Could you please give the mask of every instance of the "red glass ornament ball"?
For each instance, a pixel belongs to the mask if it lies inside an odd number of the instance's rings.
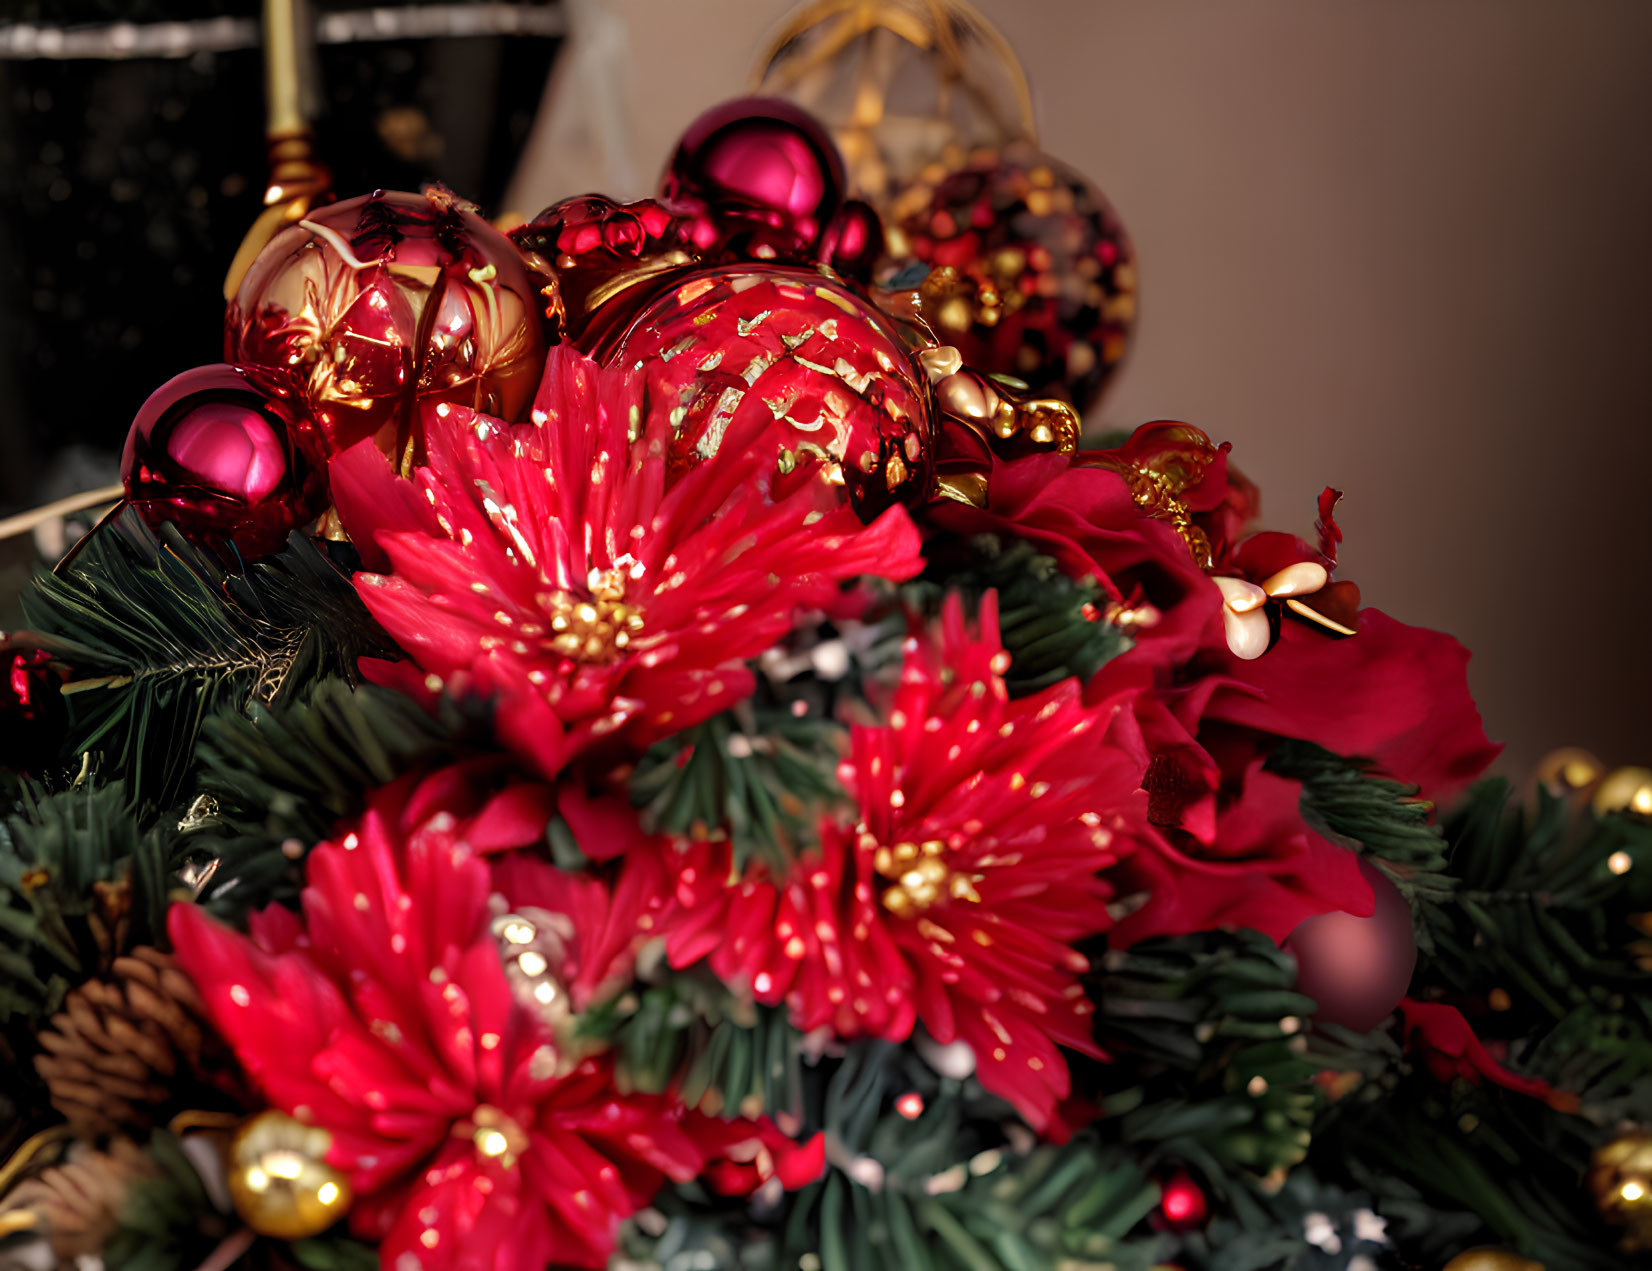
[[[842,158],[828,132],[812,115],[792,103],[778,98],[748,97],[728,101],[703,113],[686,129],[661,179],[661,193],[666,199],[709,204],[714,210],[737,215],[744,211],[777,228],[794,231],[806,242],[815,243],[843,203],[846,182]]]
[[[699,270],[679,279],[593,354],[607,366],[645,366],[655,400],[664,402],[677,421],[668,469],[671,480],[697,463],[714,460],[726,434],[744,435],[749,427],[772,441],[781,470],[812,457],[828,460],[831,480],[842,482],[852,505],[867,517],[894,502],[909,502],[928,494],[933,480],[933,426],[928,382],[883,314],[829,271],[788,266],[734,265]]]
[[[423,193],[379,192],[323,207],[277,233],[253,262],[227,311],[225,349],[228,362],[294,369],[304,375],[319,443],[326,454],[387,429],[383,444],[399,452],[413,431],[421,402],[453,401],[510,421],[525,418],[542,369],[546,342],[537,302],[538,283],[511,241],[449,192],[432,186]]]
[[[293,373],[269,368],[216,365],[183,372],[154,392],[136,415],[123,452],[122,477],[127,497],[152,526],[171,521],[191,540],[209,546],[230,544],[245,557],[259,556],[278,549],[291,531],[313,520],[327,505],[326,485],[322,473],[305,455],[299,441],[308,428],[303,381]]]
[[[1203,1223],[1208,1213],[1208,1201],[1203,1191],[1187,1172],[1176,1172],[1162,1186],[1160,1207],[1163,1217],[1171,1227],[1181,1230],[1191,1229]]]
[[[1359,869],[1373,889],[1375,908],[1366,918],[1339,911],[1317,915],[1304,921],[1292,932],[1284,947],[1298,963],[1297,990],[1317,1001],[1316,1019],[1360,1032],[1372,1030],[1392,1013],[1409,987],[1418,956],[1409,906],[1388,878],[1375,867],[1362,861]]]
[[[1023,141],[998,150],[977,151],[955,170],[934,166],[891,201],[892,251],[937,267],[950,265],[975,284],[982,303],[974,307],[959,299],[929,316],[941,341],[957,346],[966,364],[985,373],[1007,374],[1025,381],[1035,395],[1057,395],[1082,408],[1095,401],[1124,355],[1135,316],[1136,282],[1133,253],[1120,220],[1104,196],[1082,175]]]

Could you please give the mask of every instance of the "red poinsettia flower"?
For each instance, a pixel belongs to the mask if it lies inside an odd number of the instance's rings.
[[[1260,580],[1295,563],[1313,562],[1330,572],[1340,534],[1332,515],[1335,491],[1320,500],[1320,548],[1284,534],[1239,535],[1257,506],[1254,489],[1227,466],[1225,449],[1206,445],[1186,426],[1150,425],[1145,444],[1096,456],[1038,456],[996,465],[990,476],[984,510],[947,502],[926,510],[927,521],[954,534],[994,532],[1028,538],[1075,575],[1096,577],[1107,589],[1134,646],[1101,669],[1086,691],[1095,700],[1135,688],[1134,709],[1152,758],[1146,780],[1153,822],[1165,829],[1160,851],[1134,857],[1115,877],[1121,890],[1147,898],[1114,933],[1115,942],[1226,925],[1253,926],[1282,940],[1302,917],[1334,909],[1369,914],[1372,897],[1347,849],[1316,834],[1295,811],[1300,787],[1261,768],[1280,738],[1299,739],[1372,762],[1382,773],[1419,786],[1426,797],[1441,799],[1483,771],[1498,751],[1486,740],[1465,680],[1466,651],[1448,636],[1400,624],[1374,608],[1349,617],[1358,634],[1341,640],[1322,626],[1292,617],[1280,619],[1278,638],[1260,657],[1240,658],[1228,647],[1222,588],[1194,559],[1235,578]],[[1152,482],[1129,464],[1157,464]]]
[[[905,580],[921,567],[917,531],[897,507],[864,526],[811,460],[781,476],[772,447],[758,445],[761,421],[748,413],[722,437],[716,462],[699,464],[668,486],[669,412],[651,407],[641,376],[603,369],[569,348],[552,350],[530,425],[509,425],[457,406],[437,404],[423,415],[429,463],[400,480],[373,446],[359,445],[333,461],[330,479],[341,517],[371,563],[388,563],[390,574],[357,574],[362,599],[414,661],[380,673],[407,687],[425,682],[497,695],[500,735],[552,775],[602,737],[623,732],[638,746],[701,721],[751,692],[753,680],[744,663],[784,636],[797,609],[831,604],[844,581],[865,574]]]
[[[174,906],[169,924],[179,961],[200,988],[209,1016],[273,1106],[330,1132],[329,1162],[347,1174],[358,1197],[349,1219],[360,1235],[382,1241],[382,1265],[395,1268],[404,1257],[429,1271],[513,1271],[521,1266],[605,1266],[618,1223],[646,1202],[664,1180],[696,1177],[709,1156],[668,1097],[619,1093],[606,1056],[565,1054],[554,1028],[523,999],[502,958],[517,944],[512,915],[489,903],[498,886],[521,880],[514,869],[495,877],[470,840],[474,832],[503,848],[497,800],[455,800],[452,773],[419,785],[406,780],[379,793],[356,830],[313,850],[301,920],[278,910],[254,924],[257,942],[219,925],[190,904]],[[571,907],[582,963],[571,976],[580,985],[607,981],[606,957],[625,958],[631,945],[609,932],[639,922],[615,917],[636,895],[598,903],[588,895]],[[552,896],[543,886],[528,889],[527,900]]]
[[[747,987],[761,1003],[788,1005],[799,1028],[904,1041],[918,1021],[942,1044],[962,1039],[973,1049],[982,1085],[1012,1101],[1035,1127],[1060,1133],[1054,1111],[1070,1090],[1062,1046],[1093,1055],[1089,1004],[1079,979],[1089,965],[1073,944],[1108,928],[1110,889],[1097,875],[1131,848],[1146,819],[1140,780],[1145,760],[1124,698],[1086,706],[1076,680],[1016,701],[1007,696],[994,598],[987,596],[976,635],[969,632],[956,596],[947,603],[936,638],[914,637],[883,725],[855,727],[844,775],[859,805],[857,824],[822,826],[822,842],[780,880],[755,874],[730,883],[722,855],[703,845],[692,850],[679,874],[677,915],[667,917],[668,949],[677,966],[706,958],[723,980]]]

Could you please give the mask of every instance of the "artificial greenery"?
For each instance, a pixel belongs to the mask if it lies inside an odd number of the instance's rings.
[[[449,762],[464,753],[465,741],[480,725],[480,717],[444,700],[434,715],[399,693],[335,677],[322,678],[285,703],[225,710],[204,722],[198,753],[199,795],[184,823],[180,846],[189,859],[212,864],[204,899],[224,915],[292,896],[300,884],[302,857],[343,819],[360,812],[368,792],[422,766]]]
[[[350,583],[307,537],[295,534],[281,554],[229,574],[204,550],[190,544],[169,524],[156,533],[130,507],[85,541],[59,572],[41,574],[23,603],[31,640],[75,669],[63,690],[68,709],[71,754],[117,754],[135,807],[168,805],[182,793],[203,722],[214,714],[288,702],[327,674],[353,678],[361,656],[392,656],[394,647],[362,605]]]
[[[1132,646],[1131,638],[1108,618],[1111,599],[1096,577],[1073,578],[1059,563],[1027,540],[994,534],[973,535],[952,553],[937,550],[920,579],[902,589],[907,600],[926,612],[938,611],[942,597],[951,589],[964,592],[972,611],[985,591],[996,591],[1002,642],[1012,661],[1003,678],[1012,695],[1029,695],[1073,675],[1086,682],[1100,667]]]
[[[842,793],[834,775],[846,738],[845,729],[818,714],[796,715],[780,703],[743,704],[654,746],[639,762],[629,784],[631,801],[642,810],[646,827],[655,832],[700,837],[715,832],[729,836],[737,869],[756,857],[782,870],[801,847],[815,841],[821,807]]]
[[[653,1093],[674,1087],[686,1105],[721,1115],[801,1114],[803,1099],[799,1052],[801,1036],[782,1009],[760,1006],[736,998],[714,978],[694,971],[658,974],[656,981],[589,1010],[581,1020],[581,1037],[614,1047],[621,1081],[629,1087]]]
[[[123,785],[90,783],[49,794],[29,782],[21,787],[15,811],[0,822],[0,1028],[20,1036],[33,1031],[60,1006],[66,991],[107,968],[114,958],[137,944],[154,943],[163,929],[170,861],[168,844],[158,832],[143,832],[130,815]]]

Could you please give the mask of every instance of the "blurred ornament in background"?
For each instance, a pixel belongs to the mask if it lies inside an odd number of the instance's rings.
[[[1592,803],[1597,814],[1626,813],[1642,817],[1652,817],[1652,770],[1644,767],[1620,767],[1606,774],[1594,792]]]
[[[1204,1223],[1208,1212],[1208,1203],[1205,1194],[1191,1175],[1184,1170],[1178,1170],[1163,1184],[1160,1202],[1160,1212],[1167,1225],[1176,1230],[1184,1231],[1196,1228]]]
[[[1101,193],[1080,174],[1021,140],[1001,149],[976,150],[958,165],[932,164],[890,199],[889,254],[955,270],[974,287],[940,306],[932,317],[938,339],[957,346],[968,364],[989,372],[1017,377],[1035,394],[1053,394],[1082,408],[1095,401],[1124,356],[1136,310],[1136,280],[1132,250],[1116,213]]]
[[[1101,192],[1082,175],[1038,149],[1027,78],[1007,41],[973,8],[956,0],[815,0],[800,7],[776,37],[753,78],[762,91],[786,95],[821,117],[845,154],[850,193],[866,197],[883,214],[887,235],[884,277],[913,261],[954,271],[961,284],[924,314],[939,344],[957,346],[967,364],[986,374],[1013,377],[1033,396],[1050,395],[1083,409],[1095,402],[1125,353],[1136,310],[1136,273],[1132,249],[1119,218]]]
[[[1456,1256],[1443,1267],[1441,1271],[1545,1271],[1544,1265],[1512,1250],[1499,1248],[1483,1248],[1467,1251]]]
[[[954,0],[814,0],[796,9],[771,41],[752,78],[756,91],[791,98],[826,125],[842,150],[852,190],[880,206],[944,152],[996,146],[1035,135],[1031,97],[1024,71],[1005,38],[970,5]]]
[[[156,390],[140,410],[130,429],[122,459],[122,477],[127,497],[152,528],[171,521],[191,540],[207,546],[229,546],[244,556],[255,557],[277,550],[291,532],[313,520],[327,506],[323,469],[312,460],[311,427],[302,379],[291,371],[271,367],[216,365],[183,372]]]
[[[1374,910],[1367,918],[1336,910],[1308,918],[1293,931],[1283,947],[1298,960],[1297,990],[1317,1002],[1316,1021],[1338,1025],[1356,1032],[1369,1032],[1392,1013],[1408,989],[1418,956],[1409,906],[1389,879],[1375,866],[1362,859],[1359,870],[1373,890]]]
[[[1636,1129],[1622,1134],[1595,1151],[1586,1182],[1604,1219],[1615,1226],[1626,1228],[1621,1248],[1630,1252],[1652,1249],[1652,1130]]]
[[[1606,770],[1600,760],[1589,751],[1576,747],[1564,747],[1550,752],[1541,759],[1533,770],[1533,780],[1559,798],[1587,789],[1599,781]]]
[[[226,314],[225,356],[230,362],[293,369],[303,376],[319,440],[328,454],[374,435],[385,452],[406,463],[423,456],[415,428],[417,405],[447,400],[508,420],[524,419],[538,381],[545,345],[534,279],[514,245],[467,204],[440,186],[419,194],[381,191],[321,208],[276,234],[249,267]]]

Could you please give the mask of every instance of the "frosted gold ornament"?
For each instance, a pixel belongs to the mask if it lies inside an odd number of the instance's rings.
[[[238,1130],[231,1144],[227,1181],[234,1207],[249,1227],[258,1233],[287,1241],[319,1235],[347,1213],[352,1199],[347,1178],[324,1159],[331,1145],[331,1133],[319,1127],[307,1126],[279,1111],[270,1110],[253,1117]]]
[[[1596,1150],[1587,1177],[1587,1184],[1603,1217],[1609,1223],[1626,1229],[1622,1247],[1630,1251],[1652,1249],[1652,1130],[1638,1129],[1624,1134]]]
[[[1025,72],[1005,38],[972,6],[959,0],[811,0],[795,10],[770,43],[751,80],[755,91],[789,98],[822,120],[843,152],[852,191],[879,204],[942,154],[960,158],[970,149],[1035,137],[1031,97]]]
[[[1511,1250],[1494,1248],[1482,1248],[1459,1254],[1446,1264],[1442,1271],[1545,1271],[1544,1265]]]
[[[1622,767],[1612,771],[1602,779],[1593,796],[1593,807],[1597,814],[1628,813],[1644,817],[1652,817],[1652,769],[1641,767]]]
[[[1550,752],[1539,761],[1534,770],[1536,782],[1557,794],[1563,794],[1584,789],[1599,781],[1605,769],[1600,760],[1589,751],[1576,747],[1565,747]]]

